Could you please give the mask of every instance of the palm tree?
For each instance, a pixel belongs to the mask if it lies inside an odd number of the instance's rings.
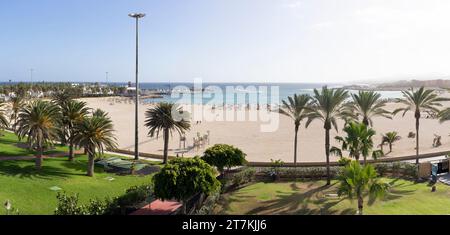
[[[158,136],[160,131],[163,130],[164,148],[164,164],[167,164],[168,158],[168,150],[169,136],[175,129],[179,134],[183,134],[185,131],[190,129],[190,121],[187,121],[186,115],[182,110],[177,104],[171,103],[161,102],[156,107],[148,109],[146,112],[145,126],[149,128],[149,134],[152,138],[155,134]],[[177,117],[173,117],[173,113],[177,115]],[[179,115],[183,115],[183,117],[178,117]]]
[[[15,131],[18,115],[20,110],[24,105],[24,101],[22,97],[20,96],[16,96],[11,98],[11,110],[10,121],[13,122],[12,127]]]
[[[343,129],[347,136],[343,137],[338,136],[334,138],[339,142],[342,143],[341,149],[334,147],[331,148],[330,152],[342,157],[342,150],[348,151],[350,156],[354,158],[359,161],[361,154],[364,159],[364,164],[366,164],[367,158],[371,153],[374,159],[376,159],[384,154],[379,150],[373,151],[373,142],[372,138],[376,133],[373,129],[368,127],[364,123],[349,122]]]
[[[385,143],[389,144],[389,148],[391,153],[392,151],[392,147],[393,143],[400,140],[401,138],[398,134],[398,133],[394,131],[395,132],[389,132],[384,135],[383,134],[382,141],[382,145],[386,144]]]
[[[330,131],[333,126],[338,131],[337,123],[337,119],[343,117],[345,107],[343,105],[345,101],[348,97],[348,92],[341,88],[337,89],[328,89],[325,85],[320,92],[316,89],[314,89],[313,102],[312,100],[311,111],[308,115],[308,119],[306,123],[306,128],[310,125],[312,121],[317,120],[321,120],[324,124],[323,128],[325,129],[325,150],[327,166],[327,185],[331,185],[330,170],[329,160],[330,148]]]
[[[362,117],[362,122],[367,126],[373,126],[372,118],[376,116],[386,117],[392,119],[391,113],[383,108],[386,104],[387,100],[381,100],[381,94],[377,93],[373,91],[359,91],[358,94],[352,94],[353,101],[349,103],[348,111]]]
[[[419,121],[421,117],[421,112],[426,112],[439,113],[438,107],[442,106],[441,101],[449,101],[450,99],[446,98],[439,97],[433,90],[422,87],[416,91],[411,87],[411,91],[402,91],[403,95],[405,99],[398,99],[398,103],[399,102],[408,106],[394,110],[393,114],[395,115],[400,112],[403,112],[403,117],[409,111],[414,112],[414,116],[416,120],[416,164],[419,164],[419,125],[420,125]]]
[[[0,102],[0,129],[8,128],[9,124],[8,120],[7,119],[6,109],[5,108],[6,104],[4,102]]]
[[[73,96],[72,94],[68,92],[61,91],[53,94],[52,99],[57,105],[62,106],[71,100],[73,100]]]
[[[38,100],[33,102],[20,110],[16,124],[17,128],[16,132],[20,140],[27,138],[27,142],[31,148],[37,148],[36,163],[36,168],[39,170],[42,166],[42,160],[43,150],[45,146],[53,145],[53,140],[57,139],[57,132],[61,115],[58,107],[50,102]]]
[[[344,168],[338,179],[339,179],[340,184],[338,192],[338,196],[345,195],[352,199],[356,197],[358,201],[358,209],[357,214],[361,215],[363,214],[364,194],[368,194],[370,199],[374,200],[377,198],[382,197],[388,192],[389,186],[388,184],[379,182],[377,179],[377,173],[374,167],[370,165],[361,166],[358,161],[353,161]]]
[[[63,105],[62,109],[63,119],[67,125],[67,130],[69,145],[69,161],[73,161],[74,159],[74,135],[75,135],[74,131],[74,126],[78,123],[82,121],[88,114],[89,112],[89,108],[88,108],[86,103],[84,102],[77,101],[73,100],[71,100],[64,104]]]
[[[116,138],[114,134],[114,130],[112,122],[109,118],[105,118],[93,116],[94,117],[85,117],[82,121],[75,123],[74,128],[74,132],[73,141],[77,146],[85,148],[87,151],[88,157],[88,161],[87,176],[94,177],[94,164],[95,156],[97,152],[103,153],[105,148],[115,149],[117,145]]]
[[[302,120],[306,118],[308,114],[311,97],[308,95],[299,95],[295,94],[294,97],[288,97],[288,101],[283,100],[283,106],[280,110],[280,113],[289,117],[294,121],[295,128],[294,147],[294,165],[298,164],[297,163],[297,153],[298,131]]]
[[[73,100],[73,96],[67,92],[61,91],[53,94],[52,101],[62,110],[64,110],[68,103],[72,100]],[[59,133],[62,146],[67,144],[68,129],[68,125],[69,125],[68,121],[65,117],[67,117],[67,114],[63,113],[63,120],[62,118],[61,124],[60,133]]]
[[[97,109],[93,111],[92,114],[94,116],[106,118],[108,117],[108,113],[101,109]]]

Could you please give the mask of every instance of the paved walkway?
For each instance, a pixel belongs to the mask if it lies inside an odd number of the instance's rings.
[[[439,176],[438,180],[443,183],[449,185],[450,185],[450,174],[444,174],[446,175]]]
[[[132,213],[129,215],[169,215],[171,214],[181,207],[183,205],[179,202],[175,201],[167,201],[155,200],[155,201]]]

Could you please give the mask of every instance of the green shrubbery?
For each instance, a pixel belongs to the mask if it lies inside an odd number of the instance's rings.
[[[231,183],[236,186],[237,186],[249,183],[250,182],[253,180],[256,173],[256,170],[253,168],[247,168],[245,169],[232,175],[231,179]]]
[[[319,179],[326,177],[326,167],[285,167],[279,169],[279,175],[281,178],[298,179],[304,179],[308,178]],[[331,168],[330,166],[330,170],[331,178],[335,176],[339,173],[340,167],[338,167],[332,166]],[[271,176],[272,169],[267,169],[269,170],[263,170],[267,175]]]
[[[55,211],[55,215],[105,215],[124,214],[127,207],[131,207],[140,203],[147,201],[151,201],[150,198],[152,194],[151,186],[145,185],[141,186],[135,186],[130,188],[122,195],[112,199],[111,198],[107,198],[103,200],[97,199],[91,199],[89,203],[85,205],[79,203],[79,194],[68,195],[65,193],[58,193],[57,196],[58,201],[58,205]]]
[[[352,160],[352,159],[344,157],[341,157],[338,161],[339,165],[344,166],[346,166],[350,164]]]
[[[221,196],[221,192],[220,190],[216,190],[216,191],[210,194],[204,202],[203,205],[195,214],[200,215],[207,215],[211,214],[214,207],[219,200]]]
[[[228,171],[231,167],[238,166],[243,166],[246,162],[245,158],[246,154],[239,149],[233,146],[224,144],[217,144],[207,149],[204,153],[204,155],[200,158],[210,165],[216,167],[222,175],[226,167]]]
[[[394,176],[402,176],[410,178],[417,178],[418,174],[418,168],[416,164],[405,162],[395,162],[391,163],[378,163],[374,164],[374,166],[380,176],[384,176],[388,173],[392,174]]]
[[[202,193],[208,195],[217,190],[220,189],[221,184],[216,178],[216,171],[202,159],[196,157],[194,158],[179,158],[169,161],[169,163],[162,168],[161,171],[154,175],[153,180],[155,197],[159,199],[166,200],[175,199],[183,202],[182,212],[186,214],[188,209],[187,204],[188,200],[198,194]]]

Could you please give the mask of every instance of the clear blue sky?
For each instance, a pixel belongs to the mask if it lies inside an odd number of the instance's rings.
[[[110,75],[110,81],[123,82],[133,80],[134,66],[134,21],[126,15],[136,11],[148,13],[141,23],[141,80],[145,82],[188,82],[198,76],[209,82],[264,81],[279,82],[333,82],[405,75],[450,74],[450,16],[450,0],[364,0],[186,0],[14,0],[0,2],[0,81],[29,81],[29,68],[34,68],[35,81],[104,81],[106,70]]]

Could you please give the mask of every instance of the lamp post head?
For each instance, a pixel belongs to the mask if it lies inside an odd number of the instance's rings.
[[[134,13],[130,14],[127,16],[138,19],[141,18],[145,17],[147,15],[143,13]]]

